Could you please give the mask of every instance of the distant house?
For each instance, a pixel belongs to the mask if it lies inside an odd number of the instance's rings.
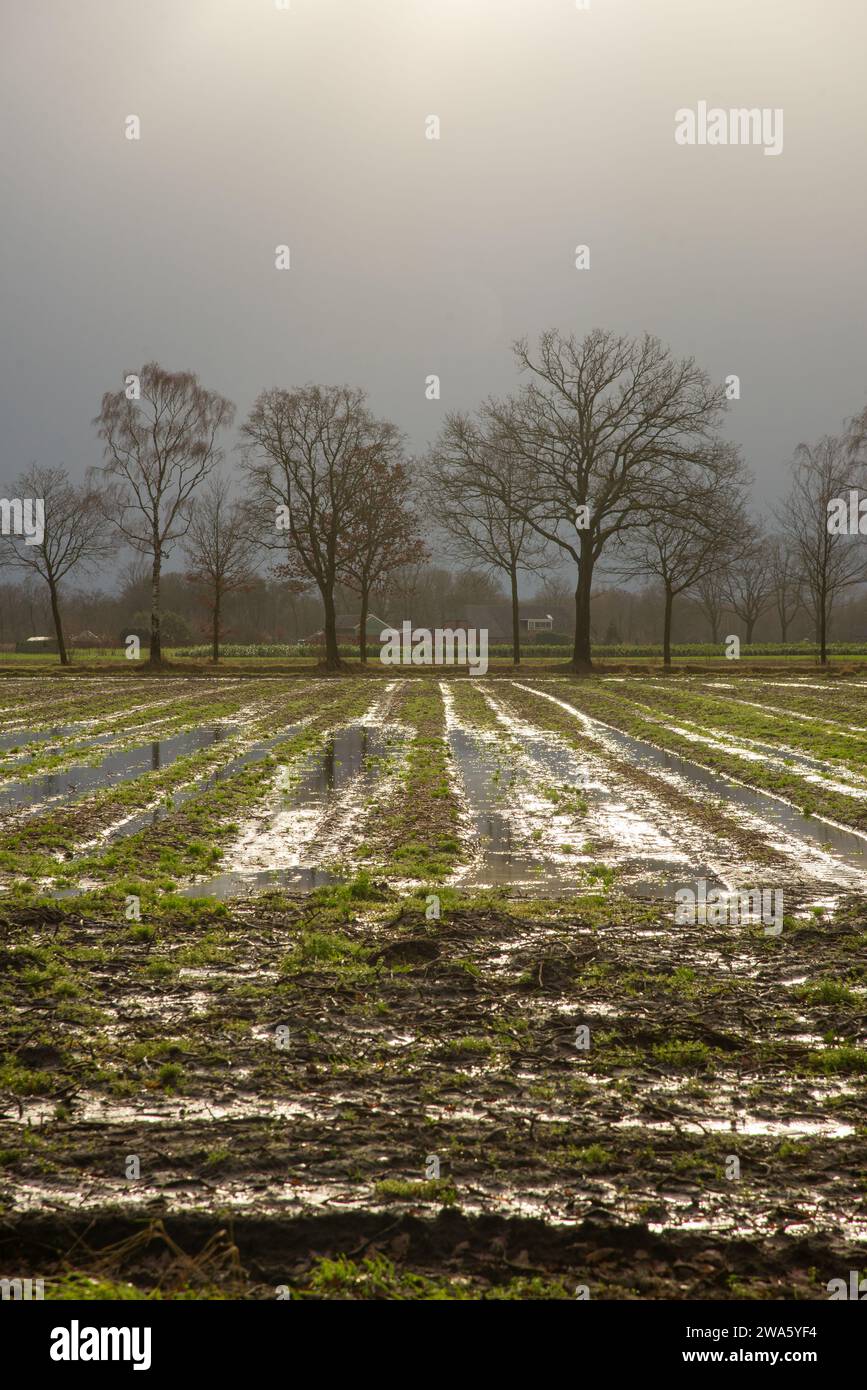
[[[90,648],[102,646],[103,639],[98,635],[91,631],[86,629],[70,638],[70,645],[81,648]]]
[[[16,653],[28,653],[32,654],[41,652],[58,653],[58,644],[56,638],[47,636],[34,636],[17,642],[15,647]]]
[[[519,609],[519,622],[521,629],[529,634],[544,631],[553,631],[554,623],[552,614],[544,612],[540,609]]]
[[[512,611],[510,602],[504,601],[500,603],[466,605],[462,611],[462,615],[443,623],[445,628],[487,630],[489,643],[507,643],[512,641]],[[521,635],[532,639],[537,632],[554,630],[554,616],[540,607],[519,604],[519,624]]]
[[[338,645],[357,645],[359,640],[360,624],[360,615],[338,615],[335,622]],[[376,615],[369,612],[366,624],[366,641],[374,645],[379,643],[381,632],[391,625]],[[305,644],[324,644],[325,640],[324,628],[303,639]]]

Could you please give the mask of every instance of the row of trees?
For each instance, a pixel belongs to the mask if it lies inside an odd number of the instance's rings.
[[[62,663],[68,661],[60,612],[60,587],[72,571],[99,564],[121,541],[148,565],[150,576],[150,661],[162,661],[161,589],[164,564],[177,545],[186,553],[189,581],[204,594],[211,611],[213,658],[218,659],[225,598],[248,585],[266,560],[292,593],[318,592],[324,616],[325,665],[337,670],[336,596],[344,585],[360,596],[362,661],[370,594],[429,559],[432,545],[505,581],[512,604],[514,661],[520,661],[518,593],[521,574],[541,572],[556,558],[571,567],[574,581],[574,669],[591,666],[591,600],[597,576],[654,579],[661,589],[664,660],[670,661],[672,616],[677,596],[689,594],[702,606],[716,641],[724,608],[739,616],[750,642],[757,619],[775,604],[784,640],[795,612],[808,608],[825,661],[830,613],[842,590],[865,579],[864,558],[857,537],[828,529],[827,504],[863,482],[867,410],[849,422],[841,435],[800,447],[793,463],[791,492],[775,514],[775,535],[764,530],[748,512],[749,473],[737,449],[721,437],[726,395],[692,359],[678,360],[655,337],[627,338],[596,329],[580,341],[554,332],[543,334],[535,351],[523,339],[514,346],[523,384],[506,398],[489,398],[473,413],[452,413],[426,456],[410,465],[398,427],[372,414],[360,390],[319,385],[263,391],[241,427],[240,457],[246,489],[236,497],[222,472],[222,437],[234,420],[234,405],[187,373],[169,373],[153,362],[105,396],[95,423],[104,458],[83,485],[72,484],[64,469],[32,466],[15,483],[18,496],[44,499],[45,531],[38,544],[7,536],[7,562],[35,570],[48,586]]]
[[[510,597],[492,575],[430,562],[394,570],[371,594],[370,610],[389,625],[409,616],[418,627],[436,628],[462,620],[489,627],[490,643],[511,642]],[[150,630],[150,568],[138,557],[125,564],[106,566],[78,582],[74,574],[61,590],[60,607],[67,646],[74,661],[76,647],[119,646],[123,634]],[[221,609],[221,653],[227,643],[264,646],[298,643],[322,628],[322,606],[316,591],[299,594],[262,564],[247,585],[226,595]],[[591,600],[592,644],[659,644],[665,595],[654,578],[642,584],[599,579]],[[163,573],[161,588],[161,628],[164,648],[190,647],[212,642],[213,610],[209,597],[190,583],[180,552]],[[48,586],[34,571],[0,570],[0,652],[35,634],[54,633]],[[571,648],[574,589],[554,568],[522,585],[521,612],[551,615],[557,645]],[[737,633],[745,640],[746,624],[723,599],[714,631],[697,595],[684,593],[673,600],[673,642],[706,643],[712,639],[720,650],[728,634]],[[867,585],[854,586],[835,604],[831,639],[836,642],[862,641],[867,630]],[[773,593],[751,633],[754,642],[777,642],[783,634]],[[814,642],[815,629],[806,606],[801,604],[785,629],[787,642]],[[359,596],[341,584],[336,589],[336,612],[358,622]],[[342,651],[345,655],[346,630],[338,627]],[[538,634],[528,640],[538,645]]]
[[[535,353],[524,340],[514,347],[519,367],[531,379],[505,400],[487,399],[475,414],[451,414],[426,463],[426,496],[459,548],[506,572],[513,597],[516,661],[518,657],[517,571],[541,566],[552,547],[573,563],[575,579],[574,669],[590,669],[590,601],[596,574],[656,580],[661,591],[664,661],[670,665],[673,606],[679,595],[691,595],[706,614],[716,642],[724,609],[743,621],[747,643],[760,616],[775,605],[784,642],[793,617],[804,607],[811,614],[823,664],[832,609],[844,589],[865,580],[865,553],[856,536],[828,531],[828,503],[853,488],[863,491],[867,410],[849,422],[841,435],[800,447],[793,462],[790,494],[774,513],[775,535],[748,512],[749,473],[738,451],[720,435],[726,396],[691,359],[677,361],[659,341],[646,335],[636,341],[595,330],[580,342],[553,332],[544,334]]]
[[[340,583],[360,594],[363,633],[371,591],[393,568],[426,559],[418,516],[412,508],[401,437],[395,426],[371,415],[362,392],[343,387],[262,392],[242,429],[243,464],[250,486],[244,497],[235,497],[220,467],[224,456],[219,436],[232,422],[235,407],[221,395],[204,389],[192,373],[171,373],[150,362],[138,374],[127,373],[125,387],[105,395],[95,425],[104,447],[104,461],[82,486],[72,483],[64,469],[30,466],[12,485],[17,496],[44,501],[44,531],[37,544],[22,535],[6,535],[6,563],[35,571],[48,585],[61,663],[69,661],[59,603],[60,587],[71,571],[96,567],[122,542],[148,563],[150,574],[150,663],[162,662],[161,592],[164,564],[178,544],[187,557],[189,582],[203,593],[211,611],[212,659],[218,660],[225,597],[250,584],[264,556],[278,556],[274,571],[296,593],[318,588],[325,614],[326,663],[331,670],[341,665],[337,646],[335,592]]]

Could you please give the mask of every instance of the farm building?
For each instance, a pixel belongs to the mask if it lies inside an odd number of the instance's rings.
[[[336,617],[336,632],[338,643],[344,645],[355,644],[359,641],[360,615],[341,615]],[[374,644],[378,643],[382,631],[391,625],[374,614],[368,614],[366,629],[367,642]],[[325,630],[321,629],[302,640],[308,644],[325,644]]]
[[[443,624],[444,627],[487,630],[489,643],[506,643],[512,641],[512,610],[509,601],[499,603],[466,605],[460,616]],[[530,639],[538,632],[554,630],[554,617],[551,612],[537,606],[519,604],[519,622],[521,635]]]

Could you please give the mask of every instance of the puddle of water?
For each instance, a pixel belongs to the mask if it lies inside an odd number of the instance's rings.
[[[556,835],[582,844],[590,837],[594,854],[572,855],[556,854],[550,824],[532,864],[539,865],[541,854],[548,861],[542,874],[534,873],[529,885],[537,890],[576,892],[581,869],[596,858],[617,869],[617,885],[634,897],[652,900],[673,899],[677,889],[673,875],[693,872],[717,888],[728,884],[718,865],[688,856],[681,845],[690,841],[673,827],[671,813],[666,811],[664,828],[647,815],[646,797],[612,777],[601,758],[579,756],[560,738],[512,716],[501,702],[485,691],[485,699],[506,730],[520,744],[520,753],[509,752],[509,763],[531,787],[521,785],[517,809],[511,804],[505,818],[507,833],[511,828],[511,817],[516,816],[523,830],[522,810],[538,805],[551,820],[552,808],[540,794],[540,788],[568,786],[580,792],[587,806],[586,814],[570,826],[566,817],[555,817]],[[488,864],[487,857],[474,878],[479,885],[491,882],[498,863]],[[515,877],[493,880],[511,882],[520,881],[520,863]],[[588,890],[586,874],[580,874],[582,890]]]
[[[349,725],[330,734],[322,746],[303,760],[298,778],[290,788],[285,785],[285,771],[275,788],[277,799],[269,814],[269,824],[263,829],[258,825],[236,846],[226,870],[210,879],[189,885],[180,891],[187,897],[215,896],[221,899],[271,888],[291,887],[306,891],[340,881],[340,877],[310,860],[320,860],[316,842],[331,811],[344,802],[348,811],[361,806],[379,774],[378,762],[389,755],[390,746],[382,729],[365,723]]]
[[[775,1121],[759,1119],[740,1112],[728,1119],[718,1119],[703,1116],[700,1121],[680,1118],[664,1121],[630,1118],[615,1122],[612,1128],[624,1130],[628,1129],[664,1133],[680,1131],[688,1133],[728,1133],[753,1136],[789,1138],[798,1137],[820,1137],[828,1139],[849,1138],[855,1133],[854,1126],[840,1123],[796,1119]]]
[[[807,817],[788,803],[771,793],[743,786],[720,774],[590,717],[566,702],[516,682],[519,688],[558,704],[578,719],[589,734],[636,766],[649,771],[662,771],[678,783],[698,792],[702,801],[728,804],[738,808],[756,821],[764,835],[776,829],[781,837],[780,848],[801,868],[840,886],[864,889],[867,878],[867,837],[818,817]],[[817,851],[821,853],[821,862],[816,863]]]
[[[50,742],[72,737],[81,730],[84,724],[75,724],[60,727],[53,727],[47,730],[19,729],[9,733],[0,734],[0,751],[8,751],[13,748],[23,753],[31,744]]]
[[[123,751],[112,752],[94,766],[76,764],[62,772],[45,774],[29,781],[0,787],[0,808],[42,807],[59,801],[68,802],[77,800],[94,791],[118,785],[149,772],[159,771],[181,757],[219,743],[232,732],[232,725],[214,725],[185,731],[161,740],[154,740]],[[103,740],[113,736],[100,736]]]
[[[211,896],[224,900],[233,897],[269,890],[292,887],[304,892],[312,891],[319,887],[332,885],[342,881],[341,877],[324,869],[308,867],[279,870],[275,869],[246,873],[239,871],[228,871],[204,881],[179,890],[182,896],[197,897]]]
[[[501,808],[500,764],[483,740],[456,724],[448,729],[448,739],[454,761],[459,769],[473,826],[481,849],[481,860],[466,874],[461,876],[461,883],[468,886],[527,885],[539,890],[543,887],[576,890],[575,877],[566,880],[562,867],[528,851],[516,834],[512,818]]]
[[[284,741],[294,736],[301,726],[296,725],[288,727],[270,739],[256,745],[226,762],[205,777],[173,792],[171,807],[164,801],[118,823],[109,830],[103,839],[108,842],[134,834],[156,823],[191,799],[248,766],[264,760],[278,742]]]

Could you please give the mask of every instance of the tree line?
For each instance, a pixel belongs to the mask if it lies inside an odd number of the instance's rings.
[[[679,359],[657,339],[594,330],[580,340],[553,330],[513,345],[519,383],[509,395],[486,398],[474,412],[451,412],[422,458],[410,458],[398,426],[373,414],[363,391],[346,386],[311,385],[262,391],[239,430],[240,490],[234,490],[224,471],[224,437],[234,422],[235,405],[189,372],[170,372],[152,361],[104,396],[94,424],[104,455],[80,484],[62,468],[31,464],[12,484],[16,497],[43,499],[42,536],[2,535],[2,563],[31,573],[45,584],[62,664],[69,662],[60,595],[69,575],[96,570],[123,545],[147,571],[151,665],[162,663],[163,568],[178,547],[185,557],[185,580],[208,608],[213,660],[218,660],[227,600],[260,582],[263,566],[289,595],[317,594],[324,618],[324,665],[331,671],[342,667],[336,623],[339,595],[357,594],[361,612],[359,656],[366,661],[366,621],[372,595],[429,566],[435,551],[506,589],[511,604],[513,660],[520,662],[519,583],[565,565],[572,576],[572,669],[591,669],[591,600],[601,581],[654,583],[660,595],[664,661],[670,664],[674,605],[686,596],[703,612],[716,643],[724,611],[737,615],[749,643],[762,615],[775,611],[783,642],[797,615],[807,613],[825,663],[831,614],[846,588],[865,582],[865,555],[858,535],[828,527],[828,508],[836,498],[864,490],[867,408],[847,421],[840,433],[799,447],[792,461],[789,493],[764,522],[750,507],[751,473],[739,450],[722,436],[727,395],[692,358]]]

